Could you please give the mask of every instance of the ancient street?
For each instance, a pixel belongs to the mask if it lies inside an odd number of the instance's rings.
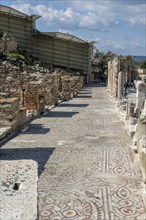
[[[130,138],[127,133],[124,122],[120,120],[115,105],[108,97],[105,86],[95,84],[83,88],[78,95],[71,100],[62,102],[59,105],[30,123],[28,129],[22,131],[1,146],[1,159],[4,160],[32,159],[38,162],[38,172],[39,176],[38,189],[38,210],[39,220],[144,220],[144,210],[141,195],[141,176],[132,151],[130,148],[131,144]]]

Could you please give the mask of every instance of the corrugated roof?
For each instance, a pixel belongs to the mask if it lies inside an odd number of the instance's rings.
[[[72,41],[79,43],[89,43],[77,37],[72,35],[59,32],[39,32],[37,33],[43,35],[56,38],[65,40]]]
[[[71,41],[79,43],[89,44],[89,42],[83,40],[77,37],[72,35],[59,32],[41,32],[37,30],[36,29],[36,34],[41,35],[43,35],[51,37],[60,39],[64,40]],[[36,20],[40,17],[42,16],[36,15],[30,15],[32,16],[26,15],[26,14],[19,11],[10,7],[2,5],[0,5],[0,13],[1,11],[8,14],[12,14],[12,15],[20,17],[25,18],[32,20]]]
[[[26,18],[33,20],[35,20],[39,18],[40,17],[42,17],[37,15],[32,15],[30,16],[15,9],[7,6],[1,5],[0,6],[0,12],[3,12],[7,14],[11,14],[15,16]]]

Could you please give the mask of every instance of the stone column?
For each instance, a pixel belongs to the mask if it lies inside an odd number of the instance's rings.
[[[118,74],[118,98],[120,101],[123,96],[123,73],[121,70]]]
[[[110,94],[111,92],[111,61],[108,61],[108,90]]]
[[[116,58],[114,60],[113,69],[114,67],[113,71],[114,69],[113,74],[113,98],[116,99],[118,95],[118,79],[119,65],[119,60],[120,59]]]

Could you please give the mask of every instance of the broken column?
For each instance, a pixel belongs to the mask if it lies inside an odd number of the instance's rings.
[[[120,67],[120,61],[118,57],[117,57],[112,60],[108,62],[108,90],[112,98],[115,99],[118,97],[118,75]]]
[[[123,77],[123,73],[121,70],[118,74],[118,98],[120,101],[123,97],[124,91],[124,82],[122,81],[124,81]]]
[[[113,88],[112,93],[113,91],[112,95],[113,93],[113,98],[116,99],[118,95],[118,80],[119,66],[119,60],[117,57],[114,61],[114,65],[113,63],[114,67],[113,78]]]

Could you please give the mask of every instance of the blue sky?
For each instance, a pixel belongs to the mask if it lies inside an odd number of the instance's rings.
[[[21,11],[29,15],[34,14],[43,16],[37,20],[37,27],[40,31],[51,32],[58,31],[74,35],[85,40],[97,42],[95,45],[100,51],[106,51],[110,50],[116,54],[127,55],[146,55],[146,0],[0,0],[1,4],[9,6]]]

